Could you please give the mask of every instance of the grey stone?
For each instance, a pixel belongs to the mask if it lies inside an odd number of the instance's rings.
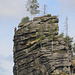
[[[63,38],[59,38],[58,31],[59,30],[58,23],[59,21],[57,17],[56,16],[52,16],[49,14],[47,15],[46,15],[39,17],[35,17],[32,21],[26,22],[28,23],[22,24],[20,23],[18,27],[20,28],[15,32],[14,38],[13,42],[14,41],[13,53],[14,55],[14,67],[13,69],[14,75],[51,75],[56,72],[61,71],[63,70],[61,69],[67,70],[64,72],[67,72],[69,68],[64,68],[66,67],[70,67],[72,65],[71,61],[72,53],[70,48],[68,48],[69,49],[69,53],[68,53],[66,45],[65,47],[65,43]],[[51,30],[52,26],[54,29],[54,40],[51,36],[52,36],[52,32],[49,31],[49,26]],[[45,36],[44,37],[44,38],[41,37]],[[51,40],[53,39],[53,41]]]

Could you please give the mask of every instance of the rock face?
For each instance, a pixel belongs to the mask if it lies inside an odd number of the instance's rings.
[[[20,22],[19,28],[16,32],[15,30],[14,41],[14,46],[13,50],[14,56],[14,67],[13,69],[14,75],[49,75],[60,72],[61,71],[68,72],[68,73],[70,72],[71,60],[71,49],[69,49],[69,47],[67,52],[67,47],[62,37],[61,39],[60,36],[58,34],[59,26],[58,28],[58,23],[59,21],[57,17],[56,16],[46,15],[41,17],[36,17],[31,21],[27,22],[29,23],[21,24]]]

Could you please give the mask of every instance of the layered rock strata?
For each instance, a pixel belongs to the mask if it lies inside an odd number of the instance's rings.
[[[67,52],[67,47],[63,39],[64,38],[61,38],[58,34],[59,29],[58,24],[59,21],[57,17],[56,16],[46,15],[45,16],[39,17],[35,17],[33,20],[28,22],[29,23],[22,24],[20,23],[18,27],[20,28],[16,31],[15,30],[14,41],[14,47],[13,51],[14,55],[14,67],[13,72],[14,70],[14,75],[50,75],[56,72],[57,70],[62,71],[69,73],[70,72],[71,60],[71,50],[69,47]]]

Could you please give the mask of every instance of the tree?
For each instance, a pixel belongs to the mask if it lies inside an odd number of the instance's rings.
[[[62,33],[58,36],[61,38],[64,38],[64,42],[65,40],[66,45],[68,45],[68,47],[72,46],[73,38],[69,37],[71,36],[66,36],[64,37],[64,33]]]
[[[23,18],[22,17],[21,23],[27,23],[29,21],[29,17],[28,16]]]
[[[41,11],[38,10],[39,6],[39,2],[38,4],[37,0],[28,0],[26,5],[27,11],[30,11],[31,15],[37,14]]]
[[[72,46],[73,38],[72,38],[68,36],[67,36],[63,38],[65,39],[64,40],[67,46],[68,43],[68,47],[71,47]]]

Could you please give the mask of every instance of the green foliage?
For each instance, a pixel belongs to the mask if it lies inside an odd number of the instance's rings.
[[[64,38],[64,33],[62,33],[58,36],[61,38],[63,38],[67,46],[68,44],[69,47],[72,46],[73,38],[69,37],[71,36],[65,36]]]
[[[40,25],[38,35],[39,39],[42,40],[45,38],[44,31],[44,29],[42,25]]]
[[[60,38],[64,38],[64,33],[61,33],[59,36]]]
[[[38,68],[39,66],[39,61],[36,61],[35,63],[35,67]]]
[[[75,42],[73,45],[73,50],[75,53]]]
[[[63,52],[65,51],[59,50],[54,50],[53,53]]]
[[[39,28],[38,36],[40,44],[40,47],[42,47],[42,42],[41,44],[42,41],[42,39],[43,41],[45,37],[44,32],[44,28],[42,24],[41,24]]]
[[[38,4],[37,0],[28,0],[26,7],[28,12],[29,10],[32,15],[37,14],[41,11],[38,10],[39,6],[39,2]]]
[[[55,27],[53,23],[51,22],[50,21],[51,27],[49,24],[48,28],[49,34],[49,40],[50,38],[54,39],[55,37]]]
[[[41,41],[42,40],[44,39],[44,36],[41,36],[39,37]]]
[[[21,23],[27,23],[29,21],[29,17],[28,16],[23,18],[22,17]]]
[[[72,44],[73,40],[74,39],[68,36],[67,35],[64,39],[64,41],[66,42],[66,46],[68,44],[69,48]]]
[[[51,17],[51,14],[46,14],[48,15],[44,15],[44,17]]]

